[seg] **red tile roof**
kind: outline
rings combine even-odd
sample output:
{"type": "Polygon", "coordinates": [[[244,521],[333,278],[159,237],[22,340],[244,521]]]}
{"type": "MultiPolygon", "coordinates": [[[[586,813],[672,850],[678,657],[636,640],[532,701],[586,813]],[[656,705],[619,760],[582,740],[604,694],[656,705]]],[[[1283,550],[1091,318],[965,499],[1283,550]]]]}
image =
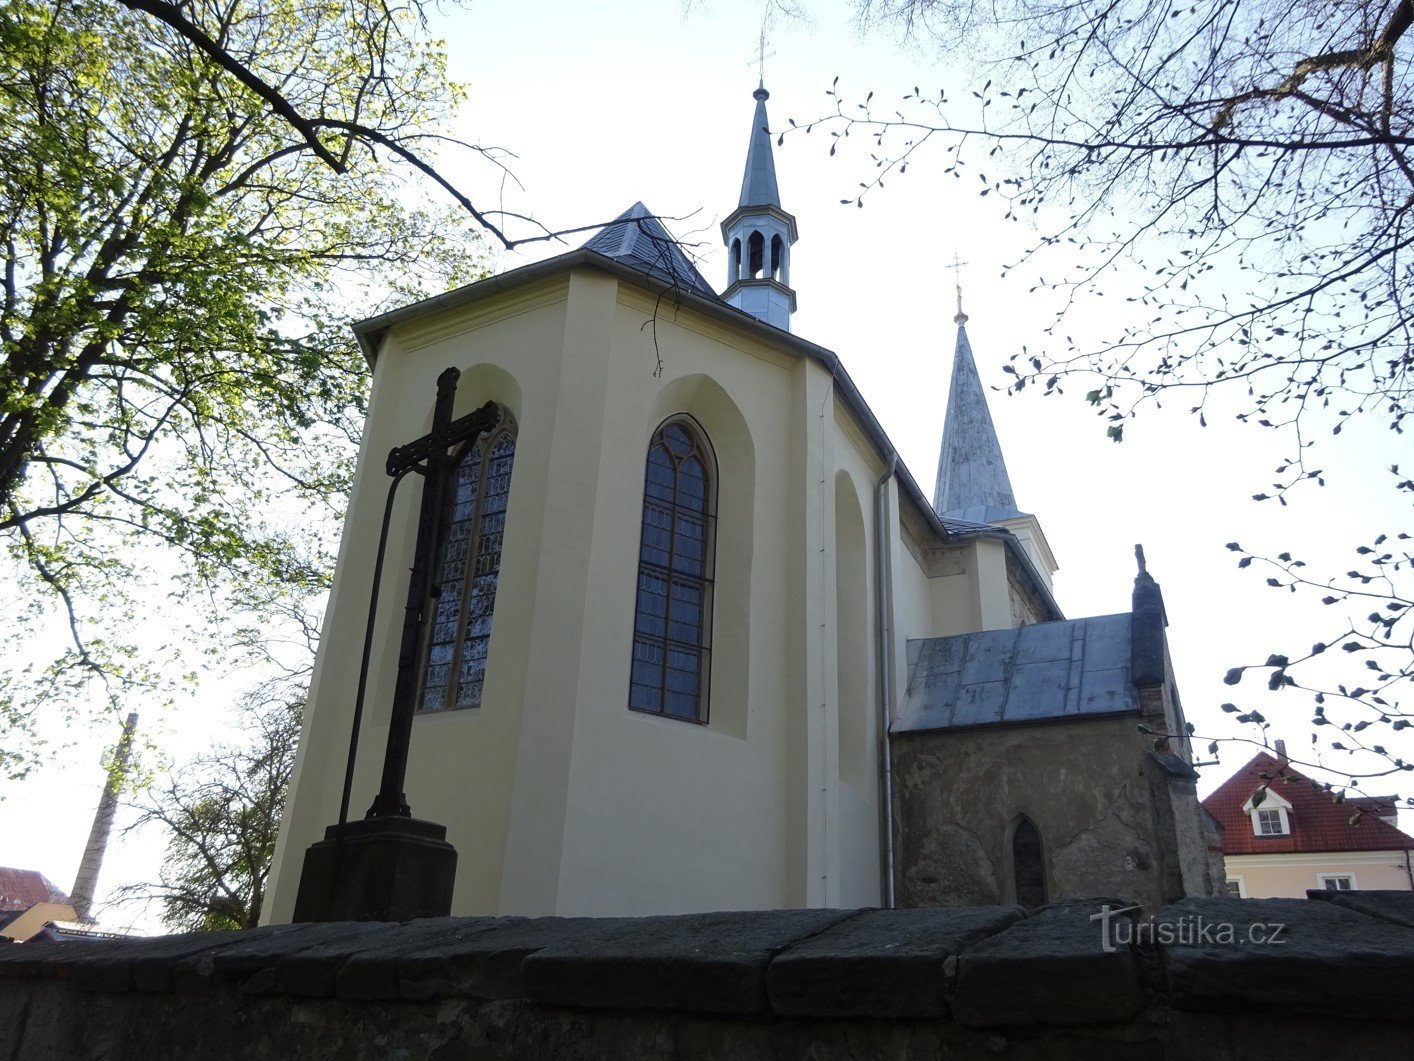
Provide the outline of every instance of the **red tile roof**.
{"type": "Polygon", "coordinates": [[[48,902],[69,904],[70,897],[37,871],[0,866],[0,911],[20,911],[28,909],[35,904],[48,902]]]}
{"type": "Polygon", "coordinates": [[[1309,778],[1265,752],[1260,752],[1202,802],[1204,807],[1222,823],[1224,855],[1413,849],[1414,838],[1383,821],[1367,805],[1359,825],[1352,826],[1349,820],[1356,811],[1356,800],[1335,804],[1330,793],[1313,785],[1309,778]],[[1242,807],[1263,783],[1292,805],[1288,815],[1291,832],[1288,836],[1255,836],[1250,815],[1242,807]],[[1289,783],[1282,780],[1282,775],[1296,779],[1289,783]]]}

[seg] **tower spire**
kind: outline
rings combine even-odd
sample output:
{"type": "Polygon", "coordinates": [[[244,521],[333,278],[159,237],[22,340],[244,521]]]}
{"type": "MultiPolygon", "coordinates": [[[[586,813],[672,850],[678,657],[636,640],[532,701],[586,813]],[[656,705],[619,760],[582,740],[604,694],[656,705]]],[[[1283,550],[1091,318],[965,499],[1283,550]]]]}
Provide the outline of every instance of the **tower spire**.
{"type": "Polygon", "coordinates": [[[981,523],[1020,517],[1000,446],[965,327],[969,318],[961,307],[960,262],[953,263],[960,276],[957,285],[958,310],[954,320],[957,325],[956,343],[935,488],[934,509],[939,514],[981,523]]]}
{"type": "MultiPolygon", "coordinates": [[[[781,207],[766,106],[769,95],[762,79],[752,96],[756,100],[738,206],[722,223],[722,234],[728,250],[728,286],[723,295],[725,301],[767,323],[788,331],[797,300],[789,279],[790,248],[798,239],[795,217],[781,207]]],[[[760,45],[760,63],[765,64],[764,35],[760,45]]]]}

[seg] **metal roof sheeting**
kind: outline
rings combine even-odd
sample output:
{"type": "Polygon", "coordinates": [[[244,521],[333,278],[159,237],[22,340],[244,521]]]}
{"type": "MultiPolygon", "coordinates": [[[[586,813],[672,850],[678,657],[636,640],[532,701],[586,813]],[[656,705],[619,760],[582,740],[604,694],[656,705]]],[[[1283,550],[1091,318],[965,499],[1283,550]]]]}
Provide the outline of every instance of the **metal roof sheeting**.
{"type": "Polygon", "coordinates": [[[774,165],[771,137],[765,104],[770,94],[761,86],[753,94],[756,101],[739,203],[741,207],[770,205],[780,207],[780,199],[774,165]]]}
{"type": "Polygon", "coordinates": [[[905,732],[1034,721],[1138,711],[1138,695],[1130,680],[1130,614],[1124,613],[908,642],[909,684],[893,730],[905,732]]]}
{"type": "Polygon", "coordinates": [[[980,522],[1020,517],[999,442],[965,328],[965,317],[959,314],[955,352],[935,486],[934,507],[939,514],[980,522]]]}

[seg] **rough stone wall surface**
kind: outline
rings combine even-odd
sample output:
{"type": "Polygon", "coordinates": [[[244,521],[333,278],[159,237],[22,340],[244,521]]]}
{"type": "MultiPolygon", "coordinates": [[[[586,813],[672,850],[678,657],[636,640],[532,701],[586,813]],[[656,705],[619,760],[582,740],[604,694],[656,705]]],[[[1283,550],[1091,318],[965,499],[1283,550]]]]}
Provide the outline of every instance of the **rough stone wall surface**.
{"type": "Polygon", "coordinates": [[[1221,845],[1222,826],[1202,805],[1197,796],[1196,784],[1172,779],[1168,786],[1168,796],[1175,827],[1178,863],[1182,877],[1182,894],[1190,896],[1224,895],[1226,878],[1221,845]]]}
{"type": "Polygon", "coordinates": [[[298,925],[140,941],[13,945],[0,950],[0,1057],[45,1061],[184,1059],[564,1058],[899,1059],[1209,1058],[1217,1061],[1262,1057],[1408,1059],[1414,1052],[1414,894],[1402,892],[1320,893],[1307,900],[1188,899],[1139,924],[1112,913],[1121,900],[1052,905],[1026,915],[1014,907],[881,911],[796,910],[628,919],[435,918],[403,924],[298,925]]]}
{"type": "Polygon", "coordinates": [[[1008,555],[1007,562],[1007,571],[1013,624],[1017,626],[1046,621],[1047,617],[1047,610],[1043,601],[1027,583],[1014,559],[1008,555]]]}
{"type": "Polygon", "coordinates": [[[1141,759],[1145,745],[1132,716],[1037,725],[898,734],[892,742],[895,803],[898,903],[902,906],[966,905],[1012,901],[1008,844],[1017,815],[1027,815],[1041,833],[1049,898],[1122,893],[1154,911],[1177,894],[1165,877],[1151,791],[1141,759]]]}

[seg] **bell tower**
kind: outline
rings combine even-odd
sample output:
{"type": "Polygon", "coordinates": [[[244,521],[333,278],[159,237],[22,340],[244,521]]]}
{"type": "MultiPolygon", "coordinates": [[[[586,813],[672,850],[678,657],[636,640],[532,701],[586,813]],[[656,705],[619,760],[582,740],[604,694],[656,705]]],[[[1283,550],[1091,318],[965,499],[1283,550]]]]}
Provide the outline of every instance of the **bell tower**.
{"type": "Polygon", "coordinates": [[[728,286],[722,297],[726,302],[776,327],[790,331],[790,316],[796,308],[796,295],[790,284],[790,252],[798,237],[795,217],[781,208],[766,110],[767,91],[761,83],[753,95],[756,102],[739,204],[721,225],[728,252],[728,286]]]}

